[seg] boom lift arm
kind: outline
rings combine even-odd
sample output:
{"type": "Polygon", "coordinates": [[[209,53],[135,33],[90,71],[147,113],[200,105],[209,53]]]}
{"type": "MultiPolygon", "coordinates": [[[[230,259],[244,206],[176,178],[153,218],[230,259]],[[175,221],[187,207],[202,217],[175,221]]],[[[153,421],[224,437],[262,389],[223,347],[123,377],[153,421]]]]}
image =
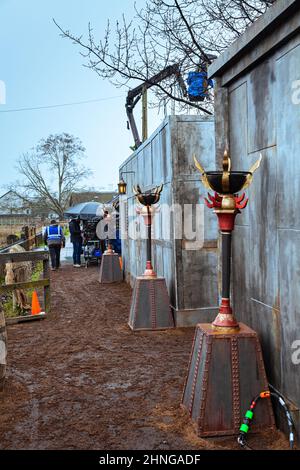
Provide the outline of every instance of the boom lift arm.
{"type": "Polygon", "coordinates": [[[177,79],[179,85],[182,91],[184,96],[187,96],[187,89],[184,81],[181,74],[180,69],[178,64],[174,64],[167,67],[152,77],[128,92],[125,106],[129,125],[131,129],[134,139],[136,149],[140,146],[142,142],[140,139],[139,134],[133,114],[134,108],[143,95],[146,91],[146,90],[159,83],[170,76],[175,75],[177,79]]]}

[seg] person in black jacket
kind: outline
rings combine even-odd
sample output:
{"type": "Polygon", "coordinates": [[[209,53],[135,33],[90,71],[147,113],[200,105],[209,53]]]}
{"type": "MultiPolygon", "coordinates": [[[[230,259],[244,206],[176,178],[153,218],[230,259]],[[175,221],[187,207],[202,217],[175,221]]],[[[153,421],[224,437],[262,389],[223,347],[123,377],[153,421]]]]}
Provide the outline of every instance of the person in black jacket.
{"type": "Polygon", "coordinates": [[[71,220],[69,224],[70,235],[71,241],[73,245],[73,266],[76,267],[80,267],[81,265],[82,240],[82,237],[80,225],[80,218],[78,217],[71,219],[71,220]]]}

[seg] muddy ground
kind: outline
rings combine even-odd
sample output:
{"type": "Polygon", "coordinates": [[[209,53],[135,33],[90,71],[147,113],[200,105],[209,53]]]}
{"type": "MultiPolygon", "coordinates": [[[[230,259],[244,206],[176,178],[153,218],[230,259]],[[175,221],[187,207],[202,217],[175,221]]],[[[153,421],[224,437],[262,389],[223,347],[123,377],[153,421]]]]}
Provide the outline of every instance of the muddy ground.
{"type": "MultiPolygon", "coordinates": [[[[97,267],[76,269],[66,264],[60,271],[51,273],[51,293],[52,311],[46,320],[8,327],[8,376],[4,392],[0,396],[0,449],[181,449],[239,449],[233,437],[218,439],[201,439],[197,437],[190,419],[179,406],[194,332],[193,328],[159,332],[133,332],[127,327],[131,290],[127,284],[109,285],[99,285],[97,267]]],[[[283,449],[289,447],[285,438],[280,432],[251,436],[249,443],[256,448],[283,449]]]]}

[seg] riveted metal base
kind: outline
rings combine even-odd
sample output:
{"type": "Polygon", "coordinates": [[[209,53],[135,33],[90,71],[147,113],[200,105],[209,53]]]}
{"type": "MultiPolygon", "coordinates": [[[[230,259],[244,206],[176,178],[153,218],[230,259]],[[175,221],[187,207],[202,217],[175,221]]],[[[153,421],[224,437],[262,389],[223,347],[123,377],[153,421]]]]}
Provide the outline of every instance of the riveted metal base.
{"type": "Polygon", "coordinates": [[[99,280],[100,283],[106,283],[121,282],[123,279],[123,274],[120,265],[119,258],[118,254],[114,253],[103,253],[102,259],[100,267],[99,280]]]}
{"type": "MultiPolygon", "coordinates": [[[[257,333],[244,324],[240,323],[240,330],[224,331],[213,328],[211,324],[197,324],[190,359],[187,377],[182,398],[182,404],[188,411],[192,419],[196,423],[198,436],[217,436],[238,434],[240,425],[244,415],[254,397],[263,390],[268,390],[268,384],[265,372],[261,349],[257,333]]],[[[275,426],[272,406],[270,400],[266,400],[257,407],[254,423],[251,427],[252,431],[275,426]]]]}
{"type": "Polygon", "coordinates": [[[159,330],[163,329],[174,328],[174,320],[170,306],[170,302],[165,280],[164,278],[152,278],[140,276],[136,278],[132,298],[129,320],[128,324],[132,330],[159,330]]]}

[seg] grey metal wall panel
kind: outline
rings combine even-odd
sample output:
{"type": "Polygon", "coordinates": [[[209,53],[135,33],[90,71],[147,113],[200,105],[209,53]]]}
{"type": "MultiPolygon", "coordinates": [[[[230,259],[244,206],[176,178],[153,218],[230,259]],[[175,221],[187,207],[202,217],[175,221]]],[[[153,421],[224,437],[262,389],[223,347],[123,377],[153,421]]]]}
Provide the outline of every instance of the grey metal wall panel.
{"type": "MultiPolygon", "coordinates": [[[[154,218],[153,237],[153,254],[154,268],[158,274],[165,277],[172,305],[181,311],[192,308],[196,309],[195,322],[200,321],[201,317],[201,308],[215,307],[217,303],[217,283],[216,279],[217,261],[217,226],[215,216],[209,211],[205,210],[205,242],[207,243],[202,250],[186,252],[183,259],[183,252],[185,248],[181,240],[174,240],[174,217],[171,217],[170,230],[170,236],[166,241],[164,237],[168,223],[162,208],[166,205],[179,204],[183,209],[184,204],[199,204],[206,193],[200,182],[199,174],[195,168],[192,156],[196,153],[200,161],[208,169],[213,169],[214,151],[214,124],[212,120],[205,120],[198,116],[173,116],[166,119],[150,138],[121,165],[120,171],[135,171],[134,175],[124,173],[124,178],[128,182],[128,192],[126,196],[129,212],[134,213],[136,203],[132,191],[132,184],[137,183],[144,189],[149,189],[155,185],[165,183],[159,206],[154,218]],[[197,283],[197,287],[191,283],[191,278],[197,283]]],[[[137,240],[122,241],[122,254],[127,278],[133,284],[135,277],[143,273],[145,266],[146,243],[139,236],[137,240]]],[[[135,223],[133,233],[140,236],[138,228],[142,229],[143,221],[134,215],[135,223]]]]}
{"type": "MultiPolygon", "coordinates": [[[[196,251],[185,250],[188,240],[184,238],[175,244],[176,252],[178,303],[178,309],[184,310],[209,307],[216,307],[218,291],[217,284],[217,222],[210,212],[204,208],[204,233],[206,242],[212,242],[208,247],[204,247],[196,251]]],[[[182,205],[204,203],[203,197],[207,195],[207,191],[200,182],[199,175],[195,170],[193,155],[194,153],[206,170],[213,168],[214,136],[211,132],[211,121],[197,122],[196,118],[190,116],[186,122],[178,119],[177,124],[177,131],[175,135],[176,151],[173,160],[173,173],[176,177],[173,182],[174,188],[173,196],[174,202],[182,205]]]]}
{"type": "MultiPolygon", "coordinates": [[[[276,167],[277,159],[276,148],[270,148],[263,151],[263,160],[260,168],[257,172],[249,189],[250,233],[249,244],[251,251],[251,261],[249,291],[252,297],[274,308],[278,308],[279,297],[278,246],[277,221],[277,179],[276,181],[277,171],[276,167]]],[[[253,156],[254,161],[259,156],[258,153],[253,156]]]]}
{"type": "Polygon", "coordinates": [[[279,227],[300,229],[300,213],[299,209],[300,193],[300,186],[299,182],[300,176],[299,154],[300,144],[300,93],[298,93],[298,102],[295,88],[292,86],[297,86],[297,82],[300,78],[299,72],[300,68],[300,44],[280,57],[276,62],[277,89],[278,137],[277,151],[279,156],[278,161],[278,189],[279,227]],[[293,96],[296,101],[293,104],[293,96]]]}
{"type": "Polygon", "coordinates": [[[263,149],[276,145],[275,107],[276,103],[275,96],[275,77],[273,60],[270,59],[263,62],[259,65],[249,74],[249,78],[247,82],[248,98],[248,153],[256,152],[263,149]]]}
{"type": "Polygon", "coordinates": [[[200,306],[203,308],[216,307],[218,298],[217,265],[217,250],[208,250],[204,248],[196,251],[182,250],[183,275],[182,282],[184,287],[183,294],[183,304],[185,309],[197,308],[200,306]]]}
{"type": "Polygon", "coordinates": [[[251,255],[249,239],[250,239],[250,233],[248,227],[242,226],[235,226],[232,238],[232,280],[233,302],[233,306],[236,317],[238,321],[242,321],[247,324],[249,324],[250,308],[248,300],[249,298],[250,271],[251,255]]]}
{"type": "Polygon", "coordinates": [[[156,139],[153,139],[151,143],[151,159],[152,165],[153,183],[154,185],[158,185],[165,181],[165,178],[163,168],[162,150],[161,139],[161,133],[159,133],[156,139]]]}
{"type": "Polygon", "coordinates": [[[214,169],[214,160],[212,157],[214,154],[214,135],[212,132],[212,121],[205,121],[199,122],[195,117],[194,122],[191,118],[188,122],[177,120],[177,130],[176,151],[174,161],[174,174],[178,177],[181,175],[196,175],[193,154],[195,154],[206,170],[214,169]]]}
{"type": "Polygon", "coordinates": [[[152,150],[151,142],[149,142],[149,144],[144,147],[143,151],[139,156],[143,173],[144,186],[149,186],[153,185],[152,164],[153,157],[152,150]]]}
{"type": "Polygon", "coordinates": [[[171,134],[172,126],[173,126],[171,118],[169,118],[167,122],[167,125],[163,125],[162,129],[161,130],[161,145],[163,165],[163,173],[164,181],[170,181],[172,177],[172,165],[171,142],[171,134]]]}
{"type": "Polygon", "coordinates": [[[290,230],[279,230],[279,263],[281,276],[280,295],[280,305],[282,329],[282,391],[290,400],[299,405],[300,389],[300,385],[299,364],[293,364],[292,359],[292,354],[294,351],[292,347],[293,342],[300,339],[300,243],[300,231],[290,230]]]}
{"type": "Polygon", "coordinates": [[[239,170],[248,169],[248,149],[247,128],[248,124],[247,113],[247,81],[243,81],[238,85],[232,87],[229,92],[229,138],[230,152],[231,156],[234,156],[234,168],[239,170]],[[236,132],[238,128],[238,133],[236,132]]]}
{"type": "Polygon", "coordinates": [[[282,347],[281,332],[281,312],[277,309],[264,304],[253,299],[251,299],[251,313],[249,317],[249,326],[258,332],[259,338],[261,343],[267,376],[270,383],[278,389],[280,389],[282,381],[281,373],[281,351],[282,347]]]}
{"type": "MultiPolygon", "coordinates": [[[[229,123],[230,148],[234,169],[241,170],[248,169],[262,151],[263,161],[260,169],[255,174],[252,185],[249,189],[249,206],[236,220],[237,224],[233,236],[233,297],[236,316],[259,332],[269,380],[298,408],[298,418],[296,422],[299,438],[300,432],[299,422],[300,394],[299,365],[292,363],[292,342],[300,338],[300,209],[300,162],[299,158],[300,140],[300,57],[299,8],[292,11],[291,16],[282,17],[275,28],[271,28],[261,37],[256,37],[258,51],[252,45],[233,62],[224,62],[216,77],[219,85],[216,113],[229,123]],[[247,129],[247,139],[245,139],[245,124],[247,129]],[[276,40],[280,30],[280,41],[276,40]]],[[[215,142],[226,141],[226,136],[221,135],[220,125],[215,142]]],[[[258,27],[254,25],[245,35],[244,39],[258,27]]]]}
{"type": "MultiPolygon", "coordinates": [[[[248,122],[247,111],[247,81],[242,81],[242,82],[230,90],[228,99],[229,103],[229,135],[230,155],[232,159],[232,168],[239,171],[248,170],[250,166],[248,154],[247,150],[248,146],[247,131],[248,122]]],[[[249,208],[248,205],[241,215],[236,217],[236,224],[241,225],[249,225],[249,208]]]]}

